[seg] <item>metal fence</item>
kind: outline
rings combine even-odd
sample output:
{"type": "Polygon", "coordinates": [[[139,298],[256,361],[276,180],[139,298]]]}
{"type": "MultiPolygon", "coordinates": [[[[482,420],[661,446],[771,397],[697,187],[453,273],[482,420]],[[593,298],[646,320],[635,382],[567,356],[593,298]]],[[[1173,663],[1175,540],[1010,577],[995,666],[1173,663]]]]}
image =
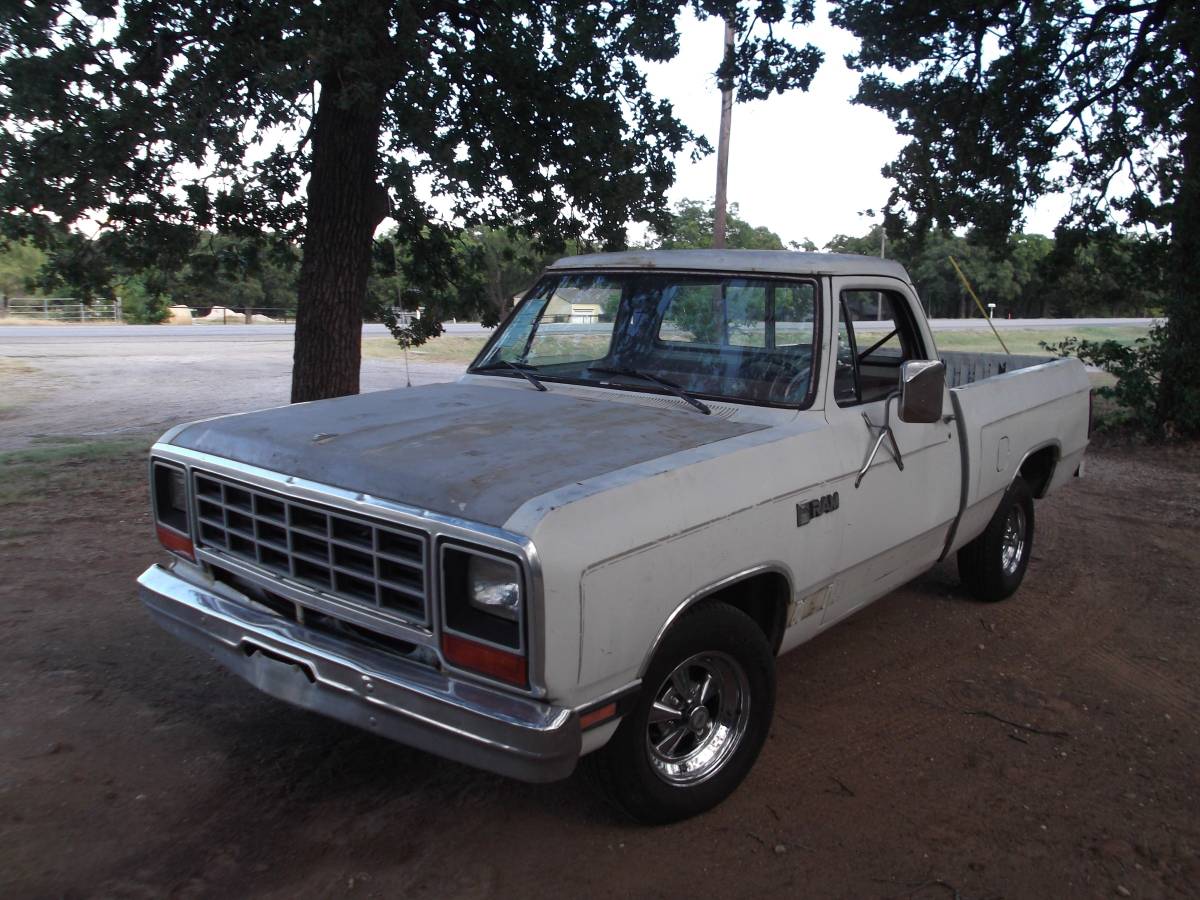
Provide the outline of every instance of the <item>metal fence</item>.
{"type": "MultiPolygon", "coordinates": [[[[238,309],[215,306],[210,308],[190,308],[191,317],[190,321],[194,324],[236,325],[253,324],[292,324],[295,320],[295,310],[284,308],[262,308],[238,309]]],[[[167,322],[173,321],[169,316],[167,322]]]]}
{"type": "MultiPolygon", "coordinates": [[[[0,318],[69,323],[103,322],[120,323],[124,321],[121,300],[89,304],[70,297],[47,298],[19,297],[6,298],[0,294],[0,318]]],[[[169,307],[164,322],[176,324],[220,325],[273,324],[293,324],[296,320],[296,310],[291,308],[266,308],[188,307],[181,304],[169,307]]],[[[420,316],[419,312],[395,309],[394,314],[399,325],[408,326],[420,316]]]]}
{"type": "Polygon", "coordinates": [[[13,297],[6,300],[0,298],[0,317],[6,317],[42,321],[49,321],[69,323],[104,322],[122,322],[121,302],[117,300],[112,302],[87,304],[79,301],[75,298],[49,298],[13,297]]]}

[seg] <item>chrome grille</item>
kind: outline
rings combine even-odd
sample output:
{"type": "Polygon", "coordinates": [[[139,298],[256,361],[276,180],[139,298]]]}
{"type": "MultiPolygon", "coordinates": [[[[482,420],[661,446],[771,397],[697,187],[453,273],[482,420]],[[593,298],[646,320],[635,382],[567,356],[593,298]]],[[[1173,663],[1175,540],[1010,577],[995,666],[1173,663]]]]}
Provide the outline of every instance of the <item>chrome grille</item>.
{"type": "Polygon", "coordinates": [[[249,562],[282,577],[413,622],[427,623],[426,535],[386,523],[288,497],[198,471],[193,473],[199,544],[249,562]]]}

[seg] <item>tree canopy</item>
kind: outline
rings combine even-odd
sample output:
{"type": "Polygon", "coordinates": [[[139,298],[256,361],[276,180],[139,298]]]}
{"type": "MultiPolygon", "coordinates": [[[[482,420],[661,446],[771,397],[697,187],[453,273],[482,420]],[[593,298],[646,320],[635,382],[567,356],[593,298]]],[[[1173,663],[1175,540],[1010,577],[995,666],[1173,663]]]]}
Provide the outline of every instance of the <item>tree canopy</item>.
{"type": "Polygon", "coordinates": [[[651,95],[638,61],[666,61],[679,51],[675,19],[682,8],[732,20],[741,35],[736,52],[721,62],[718,77],[746,100],[809,84],[821,57],[817,48],[794,46],[779,29],[813,20],[813,0],[610,0],[604,3],[452,0],[206,0],[51,0],[6,6],[0,25],[0,222],[11,235],[40,237],[57,226],[91,222],[103,252],[157,266],[188,253],[198,229],[304,242],[292,399],[303,400],[354,392],[359,387],[360,313],[371,267],[372,236],[386,215],[395,219],[411,277],[431,286],[444,280],[454,259],[449,236],[454,225],[518,227],[549,247],[575,237],[619,247],[627,221],[665,221],[664,193],[674,179],[673,156],[688,147],[700,154],[709,148],[676,119],[669,104],[651,95]],[[430,193],[450,208],[447,220],[422,198],[430,193]]]}
{"type": "Polygon", "coordinates": [[[1019,226],[1028,204],[1050,191],[1069,191],[1072,208],[1057,232],[1065,248],[1074,235],[1114,234],[1120,226],[1169,239],[1173,285],[1167,300],[1168,324],[1158,414],[1166,428],[1200,433],[1200,174],[1200,7],[1175,0],[1094,3],[1081,0],[1007,0],[986,4],[913,0],[834,0],[833,21],[853,32],[862,42],[850,63],[864,73],[857,101],[885,112],[911,140],[885,172],[897,181],[888,208],[890,229],[910,220],[919,232],[966,227],[994,246],[1002,246],[1019,226]]]}
{"type": "Polygon", "coordinates": [[[47,258],[46,253],[29,240],[11,242],[6,246],[0,247],[0,296],[9,297],[16,295],[35,292],[40,286],[40,280],[47,258]]]}
{"type": "MultiPolygon", "coordinates": [[[[409,273],[412,248],[403,243],[395,230],[376,241],[374,268],[368,287],[368,315],[379,315],[392,326],[395,336],[406,345],[418,344],[439,332],[444,318],[476,319],[487,326],[497,324],[512,308],[514,297],[528,289],[539,274],[560,253],[549,253],[528,235],[514,229],[481,227],[458,229],[450,243],[452,277],[443,282],[414,279],[409,273]],[[422,310],[420,320],[401,322],[387,312],[396,308],[408,311],[422,310]]],[[[575,252],[574,242],[568,242],[565,251],[575,252]]]]}
{"type": "MultiPolygon", "coordinates": [[[[715,207],[713,203],[685,199],[677,203],[666,222],[656,227],[650,236],[648,246],[658,249],[707,249],[713,246],[715,207]]],[[[728,208],[726,242],[726,247],[730,249],[764,249],[781,250],[786,249],[781,237],[763,226],[753,226],[740,217],[737,203],[731,203],[728,208]]]]}
{"type": "Polygon", "coordinates": [[[893,197],[920,225],[969,226],[1001,239],[1018,230],[1027,206],[1047,192],[1063,188],[1073,192],[1068,223],[1093,228],[1110,224],[1168,226],[1184,172],[1183,145],[1195,86],[1196,12],[1193,4],[1169,2],[1093,3],[1071,0],[977,4],[911,0],[836,0],[833,20],[863,40],[852,65],[865,73],[857,100],[887,114],[911,141],[886,172],[897,180],[893,197]]]}
{"type": "Polygon", "coordinates": [[[39,297],[66,296],[86,302],[121,299],[125,321],[148,323],[163,321],[169,304],[180,304],[203,310],[218,305],[240,310],[263,310],[275,315],[295,315],[295,286],[300,265],[296,252],[263,253],[260,240],[198,231],[189,242],[193,248],[183,257],[164,269],[152,264],[130,266],[106,256],[96,241],[71,232],[51,231],[47,237],[44,250],[29,239],[13,240],[0,247],[0,295],[26,294],[39,297]]]}

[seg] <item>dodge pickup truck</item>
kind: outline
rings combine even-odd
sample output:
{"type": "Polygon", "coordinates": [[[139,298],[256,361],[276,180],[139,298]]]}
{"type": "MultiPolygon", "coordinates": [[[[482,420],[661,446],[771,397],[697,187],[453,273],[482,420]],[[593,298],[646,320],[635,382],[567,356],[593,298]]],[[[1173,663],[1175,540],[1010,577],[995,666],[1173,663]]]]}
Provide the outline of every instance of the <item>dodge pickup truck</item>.
{"type": "Polygon", "coordinates": [[[519,779],[544,781],[568,777],[582,757],[613,801],[639,821],[665,823],[719,804],[743,779],[765,743],[777,688],[774,660],[955,553],[962,583],[980,601],[999,601],[1015,593],[1030,563],[1035,501],[1081,474],[1090,421],[1089,381],[1078,359],[939,353],[911,280],[895,262],[857,256],[755,251],[668,251],[584,255],[550,265],[457,382],[379,392],[229,416],[173,427],[151,449],[150,480],[156,530],[171,559],[140,576],[140,598],[158,622],[271,696],[429,752],[519,779]]]}

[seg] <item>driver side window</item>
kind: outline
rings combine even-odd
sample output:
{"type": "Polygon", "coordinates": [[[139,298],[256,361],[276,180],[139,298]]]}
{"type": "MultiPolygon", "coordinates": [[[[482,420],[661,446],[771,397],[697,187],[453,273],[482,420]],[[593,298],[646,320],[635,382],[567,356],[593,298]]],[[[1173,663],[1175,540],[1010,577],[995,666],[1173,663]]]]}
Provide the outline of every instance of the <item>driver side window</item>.
{"type": "Polygon", "coordinates": [[[898,388],[900,366],[907,360],[925,358],[921,340],[905,299],[896,292],[857,289],[843,291],[840,297],[836,370],[834,389],[835,401],[840,408],[879,401],[898,388]]]}

